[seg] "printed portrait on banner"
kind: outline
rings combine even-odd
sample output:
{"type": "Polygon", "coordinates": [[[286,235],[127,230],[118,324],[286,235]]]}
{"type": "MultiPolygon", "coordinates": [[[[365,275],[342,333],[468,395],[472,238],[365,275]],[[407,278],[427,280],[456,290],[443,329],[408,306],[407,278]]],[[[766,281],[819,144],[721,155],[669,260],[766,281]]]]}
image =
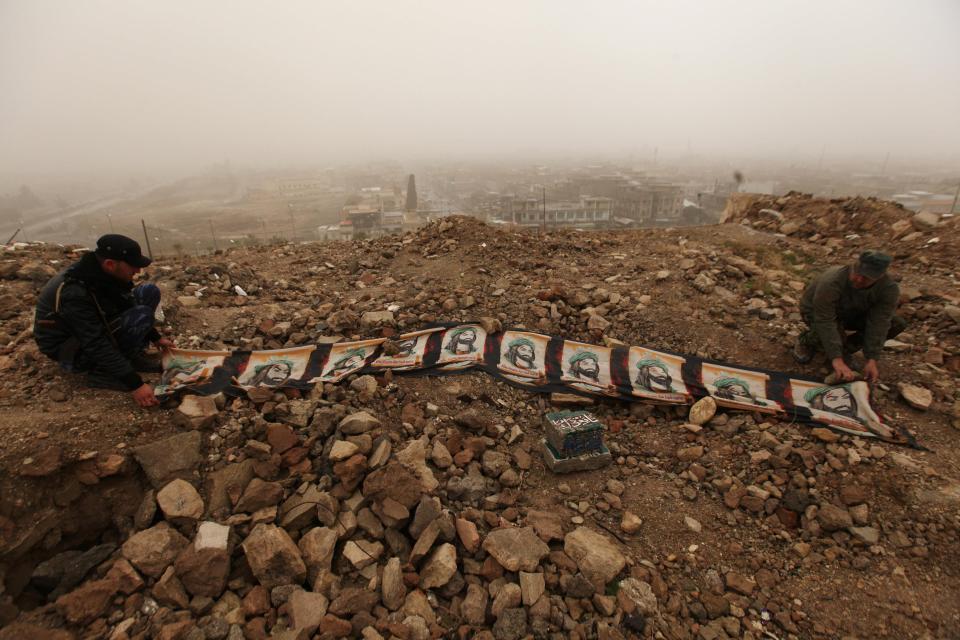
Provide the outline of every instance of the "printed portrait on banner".
{"type": "Polygon", "coordinates": [[[469,324],[453,327],[446,329],[441,338],[441,351],[436,363],[445,369],[456,369],[467,368],[483,361],[483,357],[486,333],[481,326],[469,324]]]}
{"type": "Polygon", "coordinates": [[[546,379],[546,352],[551,337],[533,333],[517,331],[506,331],[502,337],[500,347],[500,359],[497,366],[500,371],[511,376],[542,381],[546,379]]]}
{"type": "Polygon", "coordinates": [[[228,355],[229,351],[209,351],[174,349],[168,349],[162,357],[163,370],[160,381],[155,390],[156,395],[162,395],[174,392],[179,389],[205,382],[211,377],[216,367],[221,366],[228,355]]]}
{"type": "Polygon", "coordinates": [[[238,385],[242,387],[282,387],[294,381],[299,381],[306,371],[312,353],[316,348],[315,344],[307,346],[276,350],[251,352],[246,364],[237,379],[238,385]]]}
{"type": "Polygon", "coordinates": [[[630,347],[629,352],[629,368],[632,395],[649,400],[670,403],[685,403],[690,395],[683,382],[681,369],[685,361],[683,357],[638,347],[630,347]]]}
{"type": "Polygon", "coordinates": [[[808,408],[815,420],[852,433],[866,435],[873,434],[885,437],[895,437],[894,431],[882,424],[879,417],[873,410],[869,401],[869,389],[867,383],[859,382],[830,386],[817,382],[791,379],[790,383],[793,401],[796,406],[808,408]]]}
{"type": "Polygon", "coordinates": [[[310,382],[336,382],[353,373],[362,369],[373,355],[378,347],[384,340],[379,338],[371,340],[340,343],[332,345],[330,352],[324,365],[320,376],[310,382]]]}
{"type": "Polygon", "coordinates": [[[562,371],[561,380],[576,388],[587,391],[616,395],[616,388],[612,381],[610,370],[610,362],[611,348],[570,341],[564,341],[563,346],[561,360],[562,371]]]}
{"type": "Polygon", "coordinates": [[[777,412],[781,408],[779,404],[766,398],[766,387],[769,376],[761,372],[739,369],[723,365],[703,363],[701,367],[704,385],[710,394],[714,397],[718,404],[725,407],[772,413],[777,412]]]}
{"type": "Polygon", "coordinates": [[[370,365],[378,368],[387,368],[402,370],[419,367],[423,364],[424,356],[430,335],[443,330],[440,328],[414,332],[400,335],[394,341],[399,350],[395,353],[388,355],[383,353],[370,365]]]}

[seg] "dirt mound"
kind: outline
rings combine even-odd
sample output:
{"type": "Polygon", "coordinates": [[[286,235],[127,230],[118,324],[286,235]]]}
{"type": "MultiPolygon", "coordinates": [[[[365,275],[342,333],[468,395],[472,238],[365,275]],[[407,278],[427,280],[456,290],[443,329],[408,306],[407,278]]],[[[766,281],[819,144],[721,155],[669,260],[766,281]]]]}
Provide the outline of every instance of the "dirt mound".
{"type": "Polygon", "coordinates": [[[896,203],[873,198],[858,197],[829,199],[813,197],[809,194],[791,192],[781,197],[752,194],[733,194],[722,218],[723,222],[746,224],[758,229],[781,233],[844,252],[854,251],[860,248],[884,248],[900,259],[917,258],[944,261],[955,259],[960,251],[956,242],[960,239],[956,218],[927,213],[917,214],[896,203]]]}

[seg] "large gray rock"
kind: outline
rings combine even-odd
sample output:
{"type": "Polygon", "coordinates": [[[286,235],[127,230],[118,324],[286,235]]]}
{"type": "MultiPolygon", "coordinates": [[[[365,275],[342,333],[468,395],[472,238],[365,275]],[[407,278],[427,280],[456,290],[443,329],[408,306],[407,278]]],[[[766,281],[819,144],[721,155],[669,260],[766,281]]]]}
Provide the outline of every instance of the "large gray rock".
{"type": "Polygon", "coordinates": [[[157,501],[165,517],[172,522],[192,522],[202,517],[204,512],[204,503],[199,493],[192,484],[182,479],[175,479],[163,487],[157,494],[157,501]]]}
{"type": "Polygon", "coordinates": [[[207,498],[207,506],[208,514],[215,514],[220,511],[229,513],[232,509],[233,501],[239,499],[254,476],[254,460],[249,458],[241,462],[230,464],[222,468],[207,474],[205,484],[205,494],[207,498]]]}
{"type": "Polygon", "coordinates": [[[549,554],[550,549],[536,534],[532,527],[514,528],[510,527],[494,530],[488,534],[481,546],[500,564],[509,571],[516,571],[521,570],[529,572],[535,571],[540,561],[549,554]]]}
{"type": "Polygon", "coordinates": [[[151,577],[159,578],[189,543],[187,539],[166,523],[160,523],[151,528],[137,533],[130,537],[121,547],[122,555],[141,572],[151,577]]]}
{"type": "Polygon", "coordinates": [[[172,480],[179,478],[190,481],[194,479],[198,468],[202,460],[201,447],[201,434],[196,430],[175,435],[169,438],[132,449],[135,457],[155,489],[159,489],[172,480]]]}
{"type": "Polygon", "coordinates": [[[356,435],[367,432],[381,424],[377,418],[365,411],[361,411],[349,415],[342,419],[339,424],[339,428],[342,433],[348,435],[356,435]]]}
{"type": "Polygon", "coordinates": [[[564,543],[564,552],[577,563],[578,567],[585,577],[599,589],[603,589],[626,565],[626,559],[614,543],[605,536],[585,527],[579,527],[565,536],[564,543]]]}

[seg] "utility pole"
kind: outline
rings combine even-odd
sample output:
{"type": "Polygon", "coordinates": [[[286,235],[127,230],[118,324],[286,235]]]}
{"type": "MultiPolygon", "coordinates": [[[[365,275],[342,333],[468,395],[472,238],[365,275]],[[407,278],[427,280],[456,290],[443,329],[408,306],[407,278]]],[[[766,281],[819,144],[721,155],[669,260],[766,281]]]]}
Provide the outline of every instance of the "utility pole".
{"type": "Polygon", "coordinates": [[[292,231],[291,242],[296,242],[296,233],[295,220],[294,216],[292,203],[288,203],[288,212],[290,216],[291,222],[292,231]]]}
{"type": "Polygon", "coordinates": [[[105,215],[108,219],[109,224],[111,232],[112,233],[114,233],[114,228],[112,220],[112,216],[109,214],[105,215]]]}
{"type": "Polygon", "coordinates": [[[216,252],[218,249],[217,239],[215,233],[214,226],[212,222],[212,219],[209,219],[209,223],[212,237],[213,241],[214,249],[216,252]]]}
{"type": "Polygon", "coordinates": [[[958,201],[960,198],[960,186],[959,184],[951,207],[950,212],[952,214],[956,213],[956,209],[958,201]]]}
{"type": "Polygon", "coordinates": [[[538,237],[542,227],[545,233],[546,213],[546,207],[545,186],[542,186],[542,205],[543,207],[542,212],[541,225],[538,226],[538,237]]]}
{"type": "Polygon", "coordinates": [[[148,252],[148,255],[152,261],[153,257],[151,245],[144,219],[141,219],[141,222],[144,235],[148,252]]]}

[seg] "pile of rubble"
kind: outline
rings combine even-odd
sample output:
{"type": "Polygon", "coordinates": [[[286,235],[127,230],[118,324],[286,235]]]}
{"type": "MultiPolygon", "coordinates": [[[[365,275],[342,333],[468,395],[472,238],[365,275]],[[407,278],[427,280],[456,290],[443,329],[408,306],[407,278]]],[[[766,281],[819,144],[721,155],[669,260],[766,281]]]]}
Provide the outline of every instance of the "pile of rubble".
{"type": "MultiPolygon", "coordinates": [[[[46,278],[77,255],[70,247],[26,246],[0,256],[0,298],[8,301],[0,342],[0,413],[6,445],[0,459],[0,638],[191,639],[377,637],[586,638],[652,637],[703,639],[867,635],[943,636],[960,613],[947,596],[960,586],[951,561],[960,552],[954,421],[960,420],[956,383],[960,370],[960,311],[948,267],[903,257],[904,313],[912,322],[874,395],[880,409],[938,453],[907,452],[821,428],[812,429],[756,414],[718,411],[706,401],[692,409],[603,402],[594,406],[613,464],[563,477],[551,474],[541,456],[542,420],[552,404],[479,374],[441,379],[361,376],[306,392],[256,393],[243,397],[193,397],[153,413],[135,413],[123,397],[83,390],[35,352],[29,332],[36,291],[46,278]],[[87,513],[96,526],[84,531],[73,522],[87,513]]],[[[575,339],[656,346],[756,366],[789,369],[788,337],[798,330],[797,301],[810,272],[855,246],[755,233],[741,224],[695,229],[580,234],[564,231],[542,235],[495,229],[471,219],[451,218],[401,236],[364,241],[235,249],[214,257],[160,261],[151,274],[164,292],[167,332],[182,346],[259,349],[400,333],[439,320],[522,326],[575,339]]]]}
{"type": "MultiPolygon", "coordinates": [[[[887,449],[816,428],[806,440],[789,426],[719,413],[709,398],[687,411],[636,405],[626,422],[605,414],[617,463],[600,487],[576,496],[570,486],[545,476],[534,438],[524,437],[537,415],[517,396],[500,424],[485,409],[452,410],[467,394],[459,382],[445,384],[446,406],[420,401],[389,382],[361,375],[346,387],[329,385],[303,398],[292,392],[253,399],[185,398],[175,416],[182,425],[198,427],[138,448],[109,467],[116,473],[143,473],[150,485],[136,511],[122,518],[126,539],[53,556],[34,569],[28,589],[50,601],[0,633],[1,638],[45,637],[49,627],[81,632],[81,637],[191,639],[385,637],[426,639],[452,635],[496,638],[551,637],[614,638],[659,633],[671,638],[689,637],[688,619],[702,638],[760,637],[771,616],[784,631],[797,634],[806,615],[790,600],[773,594],[792,571],[833,561],[864,570],[874,563],[879,542],[920,558],[957,536],[957,521],[933,515],[906,530],[877,519],[867,503],[873,493],[866,485],[841,479],[858,468],[887,467],[887,449]],[[631,544],[646,523],[622,504],[640,480],[649,475],[670,479],[687,502],[712,495],[729,510],[716,525],[684,515],[684,526],[696,533],[724,522],[735,529],[753,522],[772,532],[786,552],[755,565],[697,568],[708,559],[696,545],[651,560],[636,556],[631,544]],[[678,434],[676,449],[628,454],[647,441],[634,435],[644,423],[678,434]],[[549,501],[537,506],[525,498],[529,473],[549,501]],[[683,585],[694,568],[703,584],[687,594],[683,585]]],[[[731,553],[744,551],[742,541],[723,545],[731,553]]]]}
{"type": "MultiPolygon", "coordinates": [[[[494,424],[477,411],[445,416],[436,405],[404,404],[402,424],[385,425],[375,415],[352,406],[395,398],[398,390],[364,375],[348,386],[315,391],[316,398],[290,398],[280,393],[259,404],[238,398],[221,416],[215,398],[185,400],[178,413],[182,423],[215,428],[204,435],[193,429],[131,452],[151,485],[130,523],[131,534],[121,545],[103,544],[84,553],[67,551],[37,566],[30,583],[54,604],[38,616],[65,628],[83,629],[84,637],[228,638],[361,637],[428,638],[483,629],[500,639],[575,630],[581,618],[601,618],[614,630],[622,622],[639,631],[658,614],[657,600],[646,581],[621,575],[629,560],[614,538],[583,524],[565,533],[566,523],[555,513],[519,506],[520,487],[532,464],[528,446],[509,447],[521,431],[494,424]],[[619,576],[617,594],[606,593],[607,585],[619,576]],[[75,587],[88,571],[98,576],[75,587]]],[[[2,633],[45,634],[35,623],[18,623],[2,633]]],[[[607,482],[611,503],[625,490],[622,481],[607,482]]],[[[624,513],[625,530],[639,522],[635,515],[624,513]]]]}
{"type": "Polygon", "coordinates": [[[951,258],[956,256],[956,242],[960,236],[955,218],[928,212],[913,212],[896,203],[871,197],[824,199],[797,192],[791,192],[781,197],[752,194],[732,194],[721,221],[751,225],[755,228],[777,232],[839,250],[854,240],[878,247],[888,247],[900,257],[931,254],[938,257],[951,258]]]}

